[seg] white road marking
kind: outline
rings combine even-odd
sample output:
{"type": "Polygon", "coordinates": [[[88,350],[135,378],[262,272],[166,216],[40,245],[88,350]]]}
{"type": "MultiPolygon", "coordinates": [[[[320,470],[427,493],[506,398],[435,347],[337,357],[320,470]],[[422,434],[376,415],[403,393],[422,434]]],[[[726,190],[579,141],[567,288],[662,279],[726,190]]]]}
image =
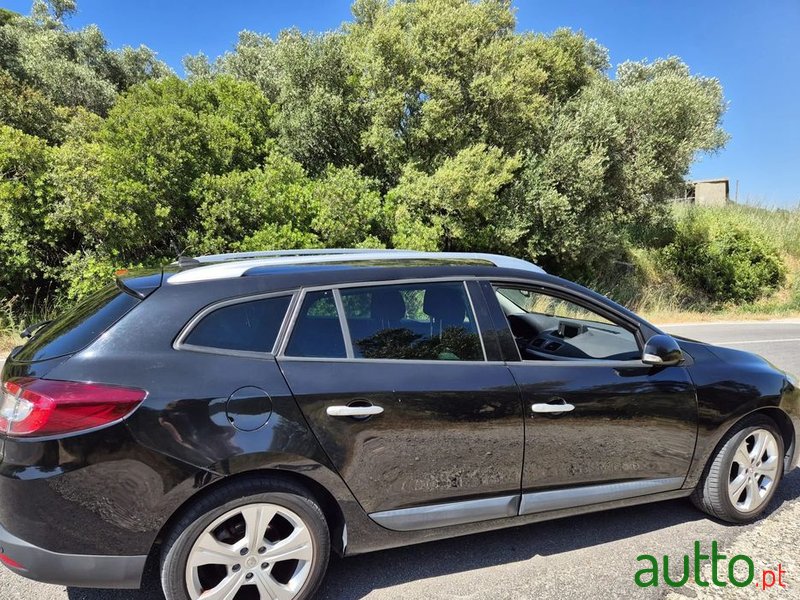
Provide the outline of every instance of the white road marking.
{"type": "Polygon", "coordinates": [[[800,320],[796,319],[783,319],[779,320],[767,320],[761,321],[757,320],[741,321],[703,321],[691,322],[669,323],[660,323],[655,325],[662,329],[666,328],[681,327],[694,327],[717,326],[754,326],[758,325],[765,326],[794,325],[800,325],[800,320]]]}
{"type": "Polygon", "coordinates": [[[734,341],[724,341],[716,342],[716,344],[721,345],[733,345],[756,344],[771,343],[794,342],[800,342],[800,338],[788,338],[784,339],[774,339],[756,340],[734,341]]]}

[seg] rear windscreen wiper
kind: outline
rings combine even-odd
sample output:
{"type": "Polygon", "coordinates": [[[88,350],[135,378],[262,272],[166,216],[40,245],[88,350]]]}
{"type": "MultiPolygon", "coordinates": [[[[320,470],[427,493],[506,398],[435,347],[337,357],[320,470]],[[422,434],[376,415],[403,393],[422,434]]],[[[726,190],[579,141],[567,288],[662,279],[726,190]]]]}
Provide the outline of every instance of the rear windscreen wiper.
{"type": "Polygon", "coordinates": [[[29,338],[38,330],[42,327],[52,322],[52,320],[45,320],[40,322],[33,324],[24,329],[21,333],[21,337],[25,338],[29,338]]]}

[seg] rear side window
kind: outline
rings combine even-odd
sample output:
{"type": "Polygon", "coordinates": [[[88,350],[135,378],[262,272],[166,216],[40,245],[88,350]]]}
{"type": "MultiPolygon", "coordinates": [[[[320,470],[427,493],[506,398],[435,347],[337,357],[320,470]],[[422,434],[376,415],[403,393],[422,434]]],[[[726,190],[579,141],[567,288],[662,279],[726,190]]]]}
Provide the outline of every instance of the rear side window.
{"type": "Polygon", "coordinates": [[[15,360],[22,362],[36,362],[75,353],[86,347],[141,301],[141,300],[120,290],[117,286],[113,285],[87,298],[46,326],[14,356],[15,360]]]}
{"type": "Polygon", "coordinates": [[[292,296],[288,295],[235,303],[215,309],[200,320],[192,329],[187,337],[183,340],[182,345],[187,346],[246,352],[267,353],[272,351],[292,296]]]}
{"type": "Polygon", "coordinates": [[[307,293],[299,312],[285,351],[286,356],[305,357],[346,358],[346,350],[340,322],[333,294],[331,290],[307,293]]]}
{"type": "Polygon", "coordinates": [[[480,361],[484,358],[476,321],[462,282],[438,282],[345,289],[341,290],[342,301],[355,357],[373,359],[437,360],[450,361],[480,361]]]}

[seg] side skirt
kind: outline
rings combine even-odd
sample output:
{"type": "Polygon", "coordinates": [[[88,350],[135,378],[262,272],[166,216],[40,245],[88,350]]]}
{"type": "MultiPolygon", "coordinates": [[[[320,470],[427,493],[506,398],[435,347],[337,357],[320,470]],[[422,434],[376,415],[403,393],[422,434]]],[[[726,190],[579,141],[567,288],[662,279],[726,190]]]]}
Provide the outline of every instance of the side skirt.
{"type": "Polygon", "coordinates": [[[372,513],[369,517],[381,526],[394,531],[414,531],[451,526],[579,507],[621,500],[675,490],[680,488],[684,478],[664,478],[575,487],[522,494],[446,503],[372,513]]]}
{"type": "Polygon", "coordinates": [[[638,480],[606,484],[593,485],[554,490],[527,493],[522,495],[519,514],[523,515],[607,502],[679,489],[684,481],[684,477],[672,478],[638,480]]]}
{"type": "Polygon", "coordinates": [[[474,500],[462,501],[372,513],[370,517],[381,526],[396,531],[411,531],[449,526],[514,516],[518,515],[520,502],[520,495],[514,495],[474,500]]]}
{"type": "Polygon", "coordinates": [[[373,527],[363,524],[357,533],[351,531],[346,557],[365,553],[432,541],[452,538],[574,516],[656,502],[688,497],[693,492],[692,487],[588,505],[475,522],[458,525],[404,532],[390,530],[380,526],[372,519],[367,520],[373,527]]]}

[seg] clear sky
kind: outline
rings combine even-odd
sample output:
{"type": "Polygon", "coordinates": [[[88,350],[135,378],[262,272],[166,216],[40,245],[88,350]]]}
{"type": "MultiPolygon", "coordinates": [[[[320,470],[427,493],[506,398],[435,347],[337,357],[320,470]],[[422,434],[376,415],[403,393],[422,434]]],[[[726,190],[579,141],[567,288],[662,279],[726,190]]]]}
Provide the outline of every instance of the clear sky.
{"type": "MultiPolygon", "coordinates": [[[[613,66],[626,60],[652,59],[672,55],[680,56],[696,73],[721,79],[729,106],[723,125],[732,137],[726,148],[716,155],[702,158],[691,171],[694,178],[729,177],[733,196],[739,180],[739,199],[771,205],[797,205],[800,201],[800,36],[800,0],[515,0],[519,30],[549,32],[561,26],[582,30],[609,49],[613,66]]],[[[127,0],[78,0],[79,14],[70,22],[75,28],[90,23],[98,24],[113,46],[146,44],[158,52],[161,58],[182,74],[181,57],[203,51],[212,58],[234,46],[238,31],[245,29],[272,34],[290,26],[317,31],[333,29],[350,17],[349,0],[226,0],[127,0]]],[[[2,6],[27,14],[30,0],[0,0],[2,6]]]]}

